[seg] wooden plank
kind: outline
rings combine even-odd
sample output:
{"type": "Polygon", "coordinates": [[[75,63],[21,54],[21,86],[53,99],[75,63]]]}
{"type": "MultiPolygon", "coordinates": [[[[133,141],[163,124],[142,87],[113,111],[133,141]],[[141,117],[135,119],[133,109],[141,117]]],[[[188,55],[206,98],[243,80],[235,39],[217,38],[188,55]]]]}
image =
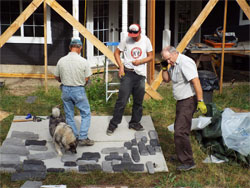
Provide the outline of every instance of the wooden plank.
{"type": "MultiPolygon", "coordinates": [[[[183,38],[179,44],[176,49],[181,53],[182,53],[184,49],[185,49],[187,45],[196,33],[198,29],[199,29],[201,25],[210,13],[219,0],[210,0],[203,9],[199,16],[196,19],[188,31],[183,38]]],[[[160,85],[163,79],[162,76],[162,72],[161,70],[157,77],[151,85],[152,89],[156,90],[160,85]]]]}
{"type": "Polygon", "coordinates": [[[149,38],[152,44],[153,52],[153,60],[147,64],[147,80],[148,84],[152,84],[153,80],[154,80],[155,66],[155,0],[149,0],[147,4],[147,14],[148,12],[147,21],[147,35],[149,38]]]}
{"type": "MultiPolygon", "coordinates": [[[[43,74],[34,74],[18,73],[0,73],[0,77],[13,78],[45,78],[45,75],[43,74]]],[[[50,74],[49,73],[47,77],[50,79],[54,79],[55,78],[54,75],[50,74]]]]}
{"type": "Polygon", "coordinates": [[[250,7],[248,3],[247,4],[246,0],[236,0],[239,5],[245,14],[248,18],[250,21],[250,7]]]}
{"type": "Polygon", "coordinates": [[[225,43],[225,35],[226,31],[227,17],[227,10],[228,2],[229,1],[225,0],[224,16],[223,31],[222,47],[221,65],[220,70],[221,68],[220,81],[220,94],[222,93],[223,81],[224,64],[224,59],[225,43]]]}
{"type": "MultiPolygon", "coordinates": [[[[107,57],[117,66],[118,66],[115,60],[113,52],[107,47],[97,38],[91,33],[80,23],[70,14],[59,4],[54,0],[45,0],[48,5],[53,9],[61,16],[70,24],[76,29],[87,39],[107,57]]],[[[162,98],[160,94],[158,93],[153,89],[146,83],[145,89],[146,87],[146,92],[153,98],[157,100],[162,100],[162,98]]]]}
{"type": "Polygon", "coordinates": [[[27,7],[17,18],[8,28],[0,37],[0,49],[8,40],[19,28],[30,16],[40,5],[44,0],[33,0],[27,7]]]}
{"type": "Polygon", "coordinates": [[[48,85],[47,78],[48,74],[47,69],[48,71],[47,64],[47,6],[46,2],[43,3],[44,17],[44,67],[45,75],[44,73],[45,77],[45,92],[48,93],[48,85]]]}

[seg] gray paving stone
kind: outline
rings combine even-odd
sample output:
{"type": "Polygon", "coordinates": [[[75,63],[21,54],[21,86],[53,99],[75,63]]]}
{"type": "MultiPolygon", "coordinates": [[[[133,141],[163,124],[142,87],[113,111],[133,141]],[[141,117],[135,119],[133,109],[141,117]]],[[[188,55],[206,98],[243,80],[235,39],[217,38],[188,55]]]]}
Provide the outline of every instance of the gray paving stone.
{"type": "Polygon", "coordinates": [[[41,171],[37,172],[20,172],[12,174],[11,179],[11,181],[29,180],[44,180],[46,177],[46,172],[42,172],[41,171]]]}
{"type": "Polygon", "coordinates": [[[123,154],[122,163],[133,163],[131,158],[129,154],[130,153],[125,153],[123,154]]]}
{"type": "Polygon", "coordinates": [[[66,161],[65,163],[64,161],[64,166],[72,167],[73,166],[77,166],[77,163],[73,161],[66,161]]]}
{"type": "Polygon", "coordinates": [[[124,147],[128,149],[129,150],[131,150],[132,146],[132,143],[128,141],[129,142],[125,142],[124,145],[124,147]]]}
{"type": "Polygon", "coordinates": [[[121,161],[117,160],[112,160],[112,165],[119,164],[121,164],[121,161]]]}
{"type": "Polygon", "coordinates": [[[154,148],[156,152],[161,152],[162,151],[161,146],[155,146],[154,148]]]}
{"type": "Polygon", "coordinates": [[[154,174],[155,172],[153,163],[151,161],[147,161],[146,164],[147,169],[149,174],[154,174]]]}
{"type": "Polygon", "coordinates": [[[53,172],[60,173],[65,172],[65,169],[63,168],[49,168],[48,167],[47,172],[53,172]]]}
{"type": "Polygon", "coordinates": [[[32,145],[45,146],[47,142],[46,140],[25,140],[25,145],[28,146],[32,145]]]}
{"type": "Polygon", "coordinates": [[[5,167],[13,167],[17,165],[21,164],[20,156],[15,154],[0,154],[0,166],[5,167]]]}
{"type": "Polygon", "coordinates": [[[113,165],[113,171],[116,172],[123,172],[121,171],[127,170],[133,172],[143,172],[144,170],[144,164],[140,164],[126,163],[120,163],[122,164],[113,165]]]}
{"type": "Polygon", "coordinates": [[[29,145],[31,146],[27,146],[28,151],[29,150],[38,151],[47,151],[48,149],[48,147],[47,146],[33,145],[29,145]]]}
{"type": "Polygon", "coordinates": [[[136,131],[135,134],[135,138],[138,144],[139,140],[140,142],[142,137],[147,137],[147,133],[144,131],[136,131]]]}
{"type": "Polygon", "coordinates": [[[76,155],[70,154],[65,154],[61,157],[61,161],[63,162],[70,161],[76,161],[77,157],[76,155]]]}
{"type": "Polygon", "coordinates": [[[146,136],[144,136],[141,138],[141,143],[142,141],[145,145],[146,144],[148,140],[146,136]]]}
{"type": "Polygon", "coordinates": [[[136,162],[139,162],[140,160],[140,156],[137,148],[136,147],[132,147],[131,152],[132,159],[136,162]]]}
{"type": "Polygon", "coordinates": [[[43,153],[31,154],[27,156],[28,159],[41,160],[51,159],[57,157],[57,154],[54,152],[47,152],[43,153]]]}
{"type": "Polygon", "coordinates": [[[151,139],[155,139],[159,140],[158,135],[158,133],[154,130],[150,130],[149,132],[148,130],[148,134],[150,138],[151,139]]]}
{"type": "Polygon", "coordinates": [[[87,164],[85,165],[80,165],[79,168],[79,172],[86,172],[91,171],[102,170],[101,165],[97,164],[87,164]]]}
{"type": "Polygon", "coordinates": [[[44,165],[44,162],[41,160],[25,160],[24,159],[23,164],[29,164],[40,165],[44,165]]]}
{"type": "Polygon", "coordinates": [[[17,172],[15,171],[17,170],[13,167],[0,167],[0,172],[13,173],[17,172]]]}
{"type": "Polygon", "coordinates": [[[135,138],[131,140],[132,146],[137,146],[137,142],[135,138]]]}
{"type": "Polygon", "coordinates": [[[29,164],[23,164],[22,169],[23,167],[23,171],[46,171],[46,166],[45,165],[41,165],[29,164]]]}
{"type": "Polygon", "coordinates": [[[113,172],[112,165],[112,161],[102,161],[102,171],[107,172],[113,172]]]}
{"type": "Polygon", "coordinates": [[[124,147],[109,147],[107,148],[103,148],[101,151],[102,154],[109,154],[113,152],[118,152],[116,153],[122,154],[127,152],[127,149],[124,147]]]}
{"type": "Polygon", "coordinates": [[[4,145],[0,148],[0,153],[5,154],[15,154],[23,156],[25,156],[29,155],[29,153],[28,149],[24,146],[18,146],[6,144],[4,145]]]}
{"type": "Polygon", "coordinates": [[[144,143],[140,141],[138,144],[139,151],[140,155],[145,156],[149,155],[149,154],[146,147],[144,143]]]}
{"type": "Polygon", "coordinates": [[[95,160],[97,163],[98,161],[99,160],[101,156],[99,152],[83,152],[81,158],[76,159],[79,160],[95,160]]]}
{"type": "Polygon", "coordinates": [[[156,146],[160,146],[159,140],[157,139],[150,139],[150,145],[154,147],[156,146]]]}
{"type": "Polygon", "coordinates": [[[153,149],[155,148],[150,145],[146,145],[147,151],[148,151],[150,155],[155,155],[156,153],[155,149],[153,149]]]}
{"type": "Polygon", "coordinates": [[[40,188],[42,186],[42,182],[40,181],[27,181],[19,188],[40,188]]]}
{"type": "Polygon", "coordinates": [[[82,165],[91,164],[97,164],[96,160],[77,160],[76,162],[78,166],[82,165]]]}
{"type": "Polygon", "coordinates": [[[26,140],[27,139],[31,139],[35,140],[39,138],[39,135],[37,134],[32,133],[34,132],[24,131],[25,132],[19,131],[12,131],[11,137],[13,138],[14,137],[26,140]]]}
{"type": "Polygon", "coordinates": [[[122,156],[121,156],[116,152],[111,152],[110,155],[105,156],[105,160],[107,161],[118,160],[122,160],[122,156]]]}
{"type": "Polygon", "coordinates": [[[21,146],[25,146],[25,144],[23,140],[23,139],[12,137],[14,138],[6,138],[3,143],[2,145],[8,144],[9,145],[21,146]]]}

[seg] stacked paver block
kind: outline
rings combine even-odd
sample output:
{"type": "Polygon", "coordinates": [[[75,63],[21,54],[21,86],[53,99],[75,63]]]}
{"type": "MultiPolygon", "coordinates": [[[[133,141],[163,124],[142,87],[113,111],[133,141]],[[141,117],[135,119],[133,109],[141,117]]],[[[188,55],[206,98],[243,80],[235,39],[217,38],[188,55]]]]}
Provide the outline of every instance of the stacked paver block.
{"type": "Polygon", "coordinates": [[[27,181],[19,188],[40,188],[42,186],[42,182],[40,181],[27,181]]]}
{"type": "Polygon", "coordinates": [[[23,164],[20,167],[17,171],[16,173],[12,174],[11,179],[11,181],[28,180],[43,180],[45,179],[47,170],[46,171],[46,166],[45,166],[43,161],[31,160],[24,160],[23,164]]]}

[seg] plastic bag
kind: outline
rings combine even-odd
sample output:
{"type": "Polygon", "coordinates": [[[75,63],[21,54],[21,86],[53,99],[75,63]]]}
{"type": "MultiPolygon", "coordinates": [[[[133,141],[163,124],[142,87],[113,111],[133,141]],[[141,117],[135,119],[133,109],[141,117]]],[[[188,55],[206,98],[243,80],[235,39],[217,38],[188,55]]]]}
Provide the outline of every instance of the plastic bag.
{"type": "MultiPolygon", "coordinates": [[[[192,121],[191,130],[198,130],[202,129],[211,123],[211,117],[206,117],[200,116],[197,118],[193,118],[192,121]]],[[[174,124],[172,124],[168,126],[168,130],[172,132],[174,132],[174,124]]]]}
{"type": "Polygon", "coordinates": [[[227,147],[239,152],[241,154],[245,156],[249,155],[250,153],[250,112],[246,113],[236,113],[230,109],[229,108],[225,108],[223,113],[222,114],[222,120],[221,124],[222,134],[223,139],[227,147]]]}

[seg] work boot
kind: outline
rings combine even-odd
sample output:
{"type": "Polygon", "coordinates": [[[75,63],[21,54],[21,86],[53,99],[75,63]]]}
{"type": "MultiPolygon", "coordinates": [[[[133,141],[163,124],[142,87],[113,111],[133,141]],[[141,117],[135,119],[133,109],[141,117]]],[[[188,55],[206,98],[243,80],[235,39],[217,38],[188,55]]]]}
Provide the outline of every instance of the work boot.
{"type": "Polygon", "coordinates": [[[110,123],[107,129],[106,134],[109,136],[111,136],[114,132],[117,127],[113,125],[110,123]]]}
{"type": "Polygon", "coordinates": [[[137,131],[143,131],[144,130],[143,126],[139,123],[129,123],[129,129],[133,129],[137,131]]]}
{"type": "Polygon", "coordinates": [[[194,164],[183,164],[177,167],[178,172],[179,171],[186,171],[196,168],[196,165],[194,164]]]}
{"type": "Polygon", "coordinates": [[[94,145],[94,141],[89,139],[90,138],[85,138],[87,139],[79,139],[78,141],[78,145],[81,146],[90,146],[94,145]]]}

